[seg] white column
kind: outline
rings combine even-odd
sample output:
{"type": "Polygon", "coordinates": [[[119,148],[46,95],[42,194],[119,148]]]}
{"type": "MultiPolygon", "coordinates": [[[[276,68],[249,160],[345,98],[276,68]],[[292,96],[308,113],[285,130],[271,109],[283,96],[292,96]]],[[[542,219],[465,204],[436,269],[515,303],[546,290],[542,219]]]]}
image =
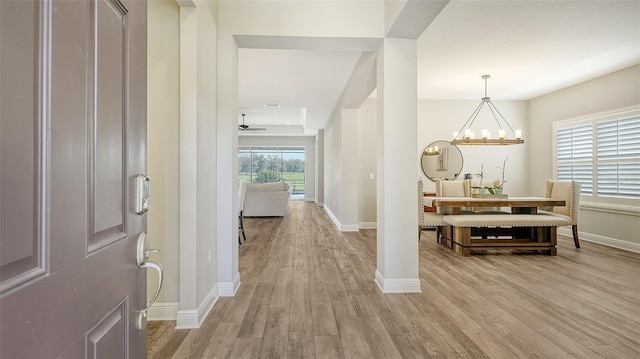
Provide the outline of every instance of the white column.
{"type": "Polygon", "coordinates": [[[418,240],[416,206],[416,155],[417,139],[415,134],[417,129],[417,41],[410,39],[386,38],[378,51],[377,64],[378,125],[378,135],[377,230],[377,259],[376,282],[384,293],[421,292],[418,267],[418,240]]]}
{"type": "Polygon", "coordinates": [[[197,316],[193,316],[197,312],[196,281],[197,213],[197,86],[197,16],[195,7],[180,7],[180,14],[180,217],[180,291],[180,303],[177,315],[177,328],[190,328],[197,327],[197,316]]]}
{"type": "Polygon", "coordinates": [[[238,188],[237,179],[237,150],[238,136],[237,131],[238,115],[237,111],[238,95],[238,48],[233,36],[220,27],[218,39],[217,76],[217,170],[217,259],[218,283],[220,296],[233,296],[240,285],[240,277],[238,268],[238,239],[237,235],[238,221],[237,208],[238,210],[237,195],[238,188]]]}

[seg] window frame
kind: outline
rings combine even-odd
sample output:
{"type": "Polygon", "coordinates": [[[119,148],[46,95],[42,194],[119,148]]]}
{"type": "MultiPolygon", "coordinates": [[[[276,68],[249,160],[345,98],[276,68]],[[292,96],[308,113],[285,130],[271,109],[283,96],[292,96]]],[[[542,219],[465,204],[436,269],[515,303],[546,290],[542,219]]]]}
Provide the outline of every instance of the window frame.
{"type": "Polygon", "coordinates": [[[554,121],[552,126],[553,150],[552,157],[554,179],[558,180],[559,164],[566,163],[585,164],[588,160],[563,161],[559,161],[558,156],[558,131],[563,129],[572,128],[585,125],[591,125],[592,137],[591,155],[592,177],[592,194],[581,194],[581,207],[615,213],[623,212],[629,214],[640,215],[640,198],[620,197],[601,195],[598,194],[598,166],[608,162],[636,162],[640,159],[640,155],[622,159],[598,158],[598,124],[600,123],[636,117],[640,117],[640,104],[632,106],[568,119],[554,121]]]}

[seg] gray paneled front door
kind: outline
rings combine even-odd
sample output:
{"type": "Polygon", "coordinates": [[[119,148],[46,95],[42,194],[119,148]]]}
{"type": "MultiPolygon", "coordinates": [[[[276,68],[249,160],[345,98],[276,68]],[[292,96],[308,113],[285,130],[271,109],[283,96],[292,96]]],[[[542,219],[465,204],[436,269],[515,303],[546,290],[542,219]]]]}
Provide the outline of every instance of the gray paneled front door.
{"type": "Polygon", "coordinates": [[[0,0],[0,358],[142,358],[146,356],[146,334],[135,327],[136,314],[146,303],[146,272],[136,265],[136,239],[146,228],[146,216],[134,213],[133,178],[146,169],[146,2],[139,0],[0,0]]]}

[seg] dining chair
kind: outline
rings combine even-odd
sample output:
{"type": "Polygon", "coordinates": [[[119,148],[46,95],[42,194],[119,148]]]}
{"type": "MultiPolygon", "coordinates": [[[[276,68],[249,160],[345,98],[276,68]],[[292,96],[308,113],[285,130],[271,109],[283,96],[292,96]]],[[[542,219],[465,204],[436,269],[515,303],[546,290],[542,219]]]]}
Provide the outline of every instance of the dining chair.
{"type": "Polygon", "coordinates": [[[425,212],[424,207],[426,206],[423,188],[423,183],[421,179],[418,182],[418,222],[419,226],[418,230],[419,235],[418,237],[420,241],[423,226],[424,227],[435,227],[436,231],[436,239],[439,244],[441,237],[441,227],[445,225],[443,218],[444,215],[442,213],[434,212],[425,212]]]}
{"type": "Polygon", "coordinates": [[[557,206],[544,210],[537,211],[540,213],[555,215],[569,220],[572,227],[572,231],[575,247],[580,248],[578,233],[578,219],[581,184],[576,181],[563,181],[547,180],[546,185],[546,197],[554,199],[565,200],[567,206],[557,206]]]}
{"type": "Polygon", "coordinates": [[[244,206],[246,194],[246,189],[247,181],[241,180],[238,187],[238,219],[239,217],[238,224],[238,236],[239,246],[242,242],[240,236],[241,234],[246,242],[246,236],[244,228],[243,218],[244,206]]]}
{"type": "Polygon", "coordinates": [[[436,197],[470,197],[471,195],[470,180],[466,179],[461,181],[453,180],[455,181],[443,180],[438,179],[436,182],[436,197]]]}

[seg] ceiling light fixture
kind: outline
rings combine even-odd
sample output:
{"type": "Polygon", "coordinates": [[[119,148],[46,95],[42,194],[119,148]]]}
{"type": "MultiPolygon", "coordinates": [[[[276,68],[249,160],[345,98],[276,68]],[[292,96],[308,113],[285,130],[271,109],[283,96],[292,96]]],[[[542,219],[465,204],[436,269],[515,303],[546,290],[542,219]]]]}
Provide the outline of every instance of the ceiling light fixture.
{"type": "Polygon", "coordinates": [[[264,107],[267,108],[278,108],[282,106],[279,104],[265,104],[264,107]]]}
{"type": "Polygon", "coordinates": [[[487,80],[491,75],[483,75],[482,78],[485,82],[485,95],[476,109],[462,127],[460,131],[453,133],[453,139],[450,143],[453,145],[506,145],[520,144],[524,143],[521,130],[514,130],[504,117],[498,110],[487,95],[487,80]],[[486,129],[482,129],[481,134],[481,138],[475,138],[475,134],[471,128],[477,116],[486,103],[499,128],[498,134],[498,138],[491,138],[490,132],[486,129]],[[500,117],[513,134],[513,138],[509,139],[499,119],[500,117]]]}

